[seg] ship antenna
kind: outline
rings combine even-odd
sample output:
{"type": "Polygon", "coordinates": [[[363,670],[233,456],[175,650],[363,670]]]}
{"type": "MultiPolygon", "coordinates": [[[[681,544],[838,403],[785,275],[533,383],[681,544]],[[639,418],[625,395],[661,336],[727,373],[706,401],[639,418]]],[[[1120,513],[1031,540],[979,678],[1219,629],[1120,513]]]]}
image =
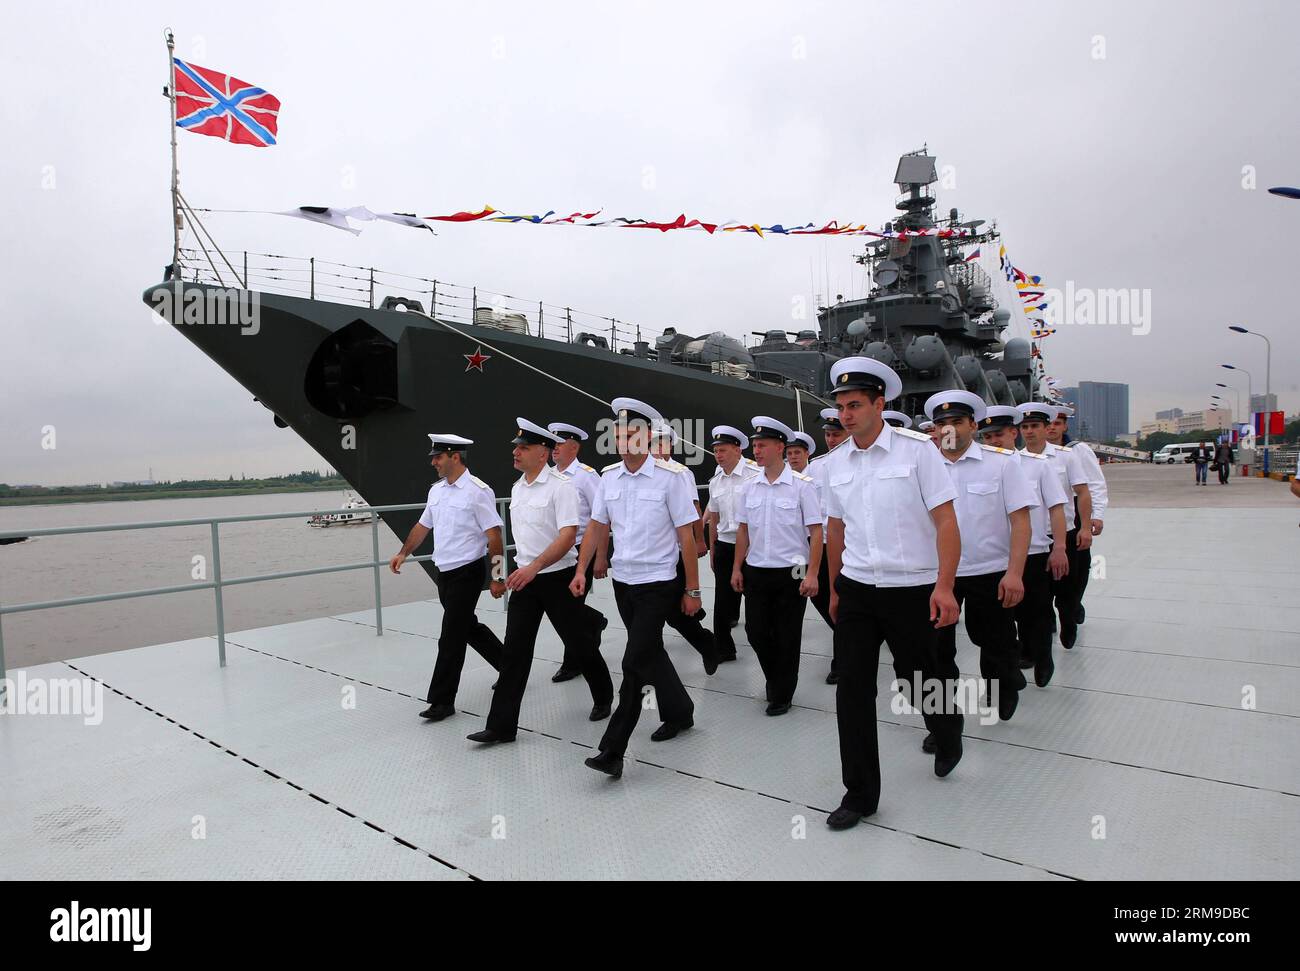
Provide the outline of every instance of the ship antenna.
{"type": "Polygon", "coordinates": [[[182,217],[179,198],[176,125],[177,119],[176,92],[176,78],[174,52],[174,34],[170,28],[165,28],[164,33],[168,52],[169,80],[166,90],[170,104],[171,186],[173,237],[174,242],[173,249],[172,273],[173,278],[180,279],[180,235],[182,223],[182,217]]]}

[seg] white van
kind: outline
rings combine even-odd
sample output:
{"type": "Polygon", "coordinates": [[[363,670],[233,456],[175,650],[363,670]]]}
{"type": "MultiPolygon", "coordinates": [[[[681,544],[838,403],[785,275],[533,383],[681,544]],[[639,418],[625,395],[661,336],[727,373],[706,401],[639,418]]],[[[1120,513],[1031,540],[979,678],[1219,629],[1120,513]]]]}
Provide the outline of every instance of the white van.
{"type": "MultiPolygon", "coordinates": [[[[1201,444],[1200,442],[1188,443],[1170,444],[1163,447],[1154,454],[1153,459],[1154,464],[1170,464],[1191,462],[1191,455],[1201,444]]],[[[1215,443],[1211,441],[1208,445],[1212,452],[1215,443]]]]}

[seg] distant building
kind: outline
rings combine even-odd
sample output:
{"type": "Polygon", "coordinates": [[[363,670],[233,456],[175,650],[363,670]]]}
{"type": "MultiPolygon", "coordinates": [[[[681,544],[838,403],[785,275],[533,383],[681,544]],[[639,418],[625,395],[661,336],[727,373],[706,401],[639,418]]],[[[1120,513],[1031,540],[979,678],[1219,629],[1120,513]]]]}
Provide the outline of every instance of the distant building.
{"type": "Polygon", "coordinates": [[[1271,393],[1267,395],[1263,394],[1250,395],[1250,411],[1253,413],[1267,411],[1274,411],[1279,410],[1277,404],[1277,397],[1275,393],[1271,393]]]}
{"type": "Polygon", "coordinates": [[[1138,433],[1134,432],[1132,432],[1117,436],[1116,440],[1130,446],[1136,446],[1138,439],[1138,433]]]}
{"type": "Polygon", "coordinates": [[[1140,427],[1138,434],[1140,438],[1147,438],[1154,434],[1160,433],[1177,434],[1177,420],[1171,418],[1157,419],[1157,420],[1143,423],[1140,427]]]}
{"type": "Polygon", "coordinates": [[[149,479],[143,480],[117,481],[109,483],[109,487],[115,488],[129,486],[152,486],[156,484],[154,480],[149,479]]]}
{"type": "Polygon", "coordinates": [[[1156,412],[1155,416],[1156,420],[1175,420],[1183,415],[1183,409],[1177,407],[1156,412]]]}
{"type": "Polygon", "coordinates": [[[1232,416],[1231,409],[1218,409],[1214,410],[1199,411],[1186,413],[1177,420],[1176,429],[1177,434],[1184,434],[1201,430],[1219,430],[1229,428],[1232,423],[1232,416]]]}
{"type": "Polygon", "coordinates": [[[1116,441],[1129,430],[1129,388],[1127,384],[1119,383],[1082,381],[1077,388],[1061,389],[1064,400],[1075,408],[1075,415],[1069,421],[1069,433],[1072,438],[1102,442],[1116,441]]]}

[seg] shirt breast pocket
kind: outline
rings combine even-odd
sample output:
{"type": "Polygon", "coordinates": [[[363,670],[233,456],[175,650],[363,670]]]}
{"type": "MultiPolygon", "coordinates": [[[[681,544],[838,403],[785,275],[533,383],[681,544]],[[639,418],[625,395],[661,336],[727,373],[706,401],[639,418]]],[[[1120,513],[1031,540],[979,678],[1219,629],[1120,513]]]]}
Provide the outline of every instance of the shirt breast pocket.
{"type": "Polygon", "coordinates": [[[799,525],[799,502],[795,499],[779,499],[774,503],[776,521],[784,525],[799,525]]]}
{"type": "Polygon", "coordinates": [[[995,482],[969,482],[966,489],[968,494],[980,497],[995,496],[998,491],[998,484],[995,482]]]}

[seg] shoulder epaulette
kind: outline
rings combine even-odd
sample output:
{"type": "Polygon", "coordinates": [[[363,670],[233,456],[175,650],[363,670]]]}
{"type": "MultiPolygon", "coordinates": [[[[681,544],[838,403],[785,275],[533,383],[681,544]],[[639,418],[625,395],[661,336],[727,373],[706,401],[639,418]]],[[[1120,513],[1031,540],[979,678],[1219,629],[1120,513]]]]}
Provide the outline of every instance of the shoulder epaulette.
{"type": "Polygon", "coordinates": [[[602,473],[618,468],[622,463],[621,461],[612,463],[601,470],[602,473]]]}
{"type": "Polygon", "coordinates": [[[749,458],[745,458],[744,461],[747,466],[756,469],[761,468],[755,460],[749,458]]]}
{"type": "Polygon", "coordinates": [[[471,474],[469,477],[470,481],[483,489],[491,491],[491,487],[486,482],[471,474]]]}
{"type": "Polygon", "coordinates": [[[1015,454],[1013,450],[1006,449],[1001,447],[989,445],[985,443],[981,443],[981,448],[987,451],[1007,455],[1015,454]]]}
{"type": "Polygon", "coordinates": [[[814,481],[811,477],[804,473],[791,470],[794,477],[802,480],[810,482],[814,481]]]}
{"type": "Polygon", "coordinates": [[[596,470],[592,467],[583,463],[579,463],[579,467],[585,471],[595,473],[596,470]]]}
{"type": "Polygon", "coordinates": [[[1024,450],[1019,450],[1018,454],[1038,460],[1046,460],[1046,452],[1042,453],[1035,453],[1024,450]]]}
{"type": "Polygon", "coordinates": [[[910,429],[895,427],[892,432],[914,439],[931,442],[930,435],[910,429]]]}
{"type": "Polygon", "coordinates": [[[685,466],[677,462],[660,458],[655,458],[655,462],[656,466],[670,472],[679,473],[683,473],[687,471],[685,466]]]}

